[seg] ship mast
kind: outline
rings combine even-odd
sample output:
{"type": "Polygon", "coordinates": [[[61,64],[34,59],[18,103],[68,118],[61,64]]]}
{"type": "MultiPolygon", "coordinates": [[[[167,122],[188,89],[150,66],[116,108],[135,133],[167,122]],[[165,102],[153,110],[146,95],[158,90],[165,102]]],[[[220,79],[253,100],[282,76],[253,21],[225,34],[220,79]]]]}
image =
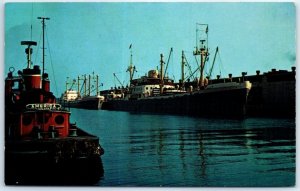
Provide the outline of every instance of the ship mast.
{"type": "Polygon", "coordinates": [[[185,59],[184,55],[184,51],[182,51],[182,56],[181,69],[181,80],[183,85],[184,81],[184,70],[185,62],[184,57],[185,59]]]}
{"type": "Polygon", "coordinates": [[[164,70],[163,72],[164,67],[163,54],[160,54],[161,59],[160,60],[161,67],[160,72],[160,82],[161,80],[160,87],[160,93],[162,94],[163,93],[164,79],[164,70]]]}
{"type": "Polygon", "coordinates": [[[43,64],[42,67],[42,80],[44,77],[44,73],[45,57],[45,20],[50,20],[50,18],[46,17],[38,17],[37,19],[43,20],[42,21],[42,27],[43,31],[42,29],[43,34],[42,32],[43,39],[43,43],[41,44],[43,44],[42,51],[43,49],[42,64],[43,64]]]}
{"type": "Polygon", "coordinates": [[[77,92],[79,98],[80,96],[80,76],[78,76],[77,83],[78,81],[77,86],[78,84],[77,89],[78,89],[77,92]]]}
{"type": "Polygon", "coordinates": [[[99,93],[99,89],[98,85],[99,81],[99,77],[100,76],[96,75],[96,94],[98,97],[99,93]]]}
{"type": "Polygon", "coordinates": [[[128,71],[130,76],[129,87],[131,84],[131,82],[133,79],[134,72],[136,71],[135,68],[135,66],[133,66],[133,62],[132,55],[133,57],[132,52],[132,45],[131,43],[129,47],[130,51],[130,64],[127,70],[127,73],[128,71]]]}
{"type": "Polygon", "coordinates": [[[88,78],[88,96],[90,96],[91,90],[91,76],[89,73],[88,78]]]}
{"type": "Polygon", "coordinates": [[[200,78],[198,83],[198,87],[200,88],[204,87],[204,77],[203,73],[204,71],[205,63],[209,54],[208,53],[208,24],[198,24],[197,22],[196,27],[196,39],[198,39],[198,32],[201,31],[205,33],[204,35],[199,35],[200,39],[199,42],[201,43],[196,42],[196,49],[193,53],[195,56],[200,55],[200,78]],[[206,28],[201,30],[200,29],[204,27],[206,28]],[[201,27],[199,30],[198,27],[201,27]]]}
{"type": "Polygon", "coordinates": [[[87,82],[86,74],[84,74],[84,96],[88,95],[87,94],[86,92],[87,86],[87,85],[86,82],[87,84],[86,80],[87,82]]]}

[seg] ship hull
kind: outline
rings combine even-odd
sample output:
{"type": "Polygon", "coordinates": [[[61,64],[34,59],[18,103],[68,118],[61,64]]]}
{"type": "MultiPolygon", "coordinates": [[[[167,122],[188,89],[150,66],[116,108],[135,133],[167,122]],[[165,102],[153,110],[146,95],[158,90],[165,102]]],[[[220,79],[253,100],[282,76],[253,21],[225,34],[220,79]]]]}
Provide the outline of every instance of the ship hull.
{"type": "Polygon", "coordinates": [[[89,99],[84,99],[72,101],[64,101],[62,100],[61,99],[60,104],[65,107],[76,108],[89,109],[93,110],[97,110],[101,109],[103,101],[99,98],[87,98],[89,99]]]}
{"type": "Polygon", "coordinates": [[[249,97],[247,105],[247,115],[255,117],[264,117],[287,118],[296,118],[296,87],[295,72],[279,72],[277,73],[264,75],[262,76],[250,76],[249,78],[253,81],[252,83],[253,85],[249,93],[249,97]]]}
{"type": "Polygon", "coordinates": [[[81,131],[78,131],[79,135],[75,137],[41,139],[5,140],[5,184],[8,185],[87,185],[96,184],[103,175],[104,171],[103,170],[102,162],[100,157],[104,151],[99,145],[99,138],[87,134],[83,135],[81,131]]]}
{"type": "Polygon", "coordinates": [[[123,99],[116,100],[111,100],[103,103],[102,109],[110,110],[114,110],[136,112],[157,113],[162,114],[166,114],[185,115],[199,117],[227,117],[240,118],[245,116],[245,107],[247,100],[247,96],[250,89],[244,88],[235,88],[237,89],[219,90],[203,90],[194,93],[169,96],[160,96],[151,98],[135,100],[121,100],[123,99]]]}

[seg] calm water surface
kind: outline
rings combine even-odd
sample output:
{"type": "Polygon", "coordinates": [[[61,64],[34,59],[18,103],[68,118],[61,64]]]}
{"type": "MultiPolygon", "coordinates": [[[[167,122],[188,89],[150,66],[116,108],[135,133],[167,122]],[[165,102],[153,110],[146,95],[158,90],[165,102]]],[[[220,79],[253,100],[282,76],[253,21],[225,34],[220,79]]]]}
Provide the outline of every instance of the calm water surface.
{"type": "Polygon", "coordinates": [[[207,187],[240,186],[293,186],[295,182],[295,120],[285,119],[253,119],[240,120],[202,119],[178,116],[158,115],[132,114],[125,112],[83,110],[79,109],[71,109],[71,120],[83,129],[100,137],[101,146],[106,150],[102,158],[105,174],[98,183],[99,186],[203,186],[207,187]]]}

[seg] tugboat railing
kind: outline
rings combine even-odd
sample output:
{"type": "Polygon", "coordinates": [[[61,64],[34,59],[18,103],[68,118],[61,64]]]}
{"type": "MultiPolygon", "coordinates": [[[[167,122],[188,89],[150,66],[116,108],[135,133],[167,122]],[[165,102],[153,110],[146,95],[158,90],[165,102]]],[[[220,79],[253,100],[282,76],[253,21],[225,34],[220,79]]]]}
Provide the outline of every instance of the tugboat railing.
{"type": "Polygon", "coordinates": [[[33,104],[28,104],[26,105],[26,109],[41,110],[61,110],[62,106],[60,104],[46,103],[35,103],[33,104]]]}

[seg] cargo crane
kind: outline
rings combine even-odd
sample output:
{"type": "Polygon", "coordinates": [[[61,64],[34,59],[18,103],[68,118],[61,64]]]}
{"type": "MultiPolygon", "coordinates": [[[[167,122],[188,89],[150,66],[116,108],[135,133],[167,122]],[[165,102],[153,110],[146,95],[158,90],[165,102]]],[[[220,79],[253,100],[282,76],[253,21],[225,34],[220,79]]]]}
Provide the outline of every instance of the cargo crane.
{"type": "Polygon", "coordinates": [[[73,79],[72,83],[68,82],[69,77],[67,77],[66,84],[66,90],[68,90],[68,91],[72,90],[73,85],[77,82],[75,81],[77,80],[73,79]],[[71,84],[71,85],[68,89],[68,85],[71,84]]]}
{"type": "Polygon", "coordinates": [[[166,76],[166,71],[167,73],[168,66],[170,59],[171,56],[173,51],[173,48],[171,48],[170,51],[168,58],[168,60],[166,66],[165,71],[163,76],[166,76]]]}
{"type": "Polygon", "coordinates": [[[76,81],[77,80],[73,79],[72,83],[69,89],[70,90],[72,90],[73,86],[76,82],[76,81]]]}
{"type": "Polygon", "coordinates": [[[217,46],[215,53],[212,65],[209,72],[208,77],[211,78],[211,76],[215,62],[217,54],[219,50],[217,46]]]}
{"type": "Polygon", "coordinates": [[[115,78],[116,80],[117,78],[117,80],[121,86],[122,87],[124,87],[123,83],[122,83],[116,75],[114,72],[113,74],[115,78]]]}
{"type": "Polygon", "coordinates": [[[195,79],[194,74],[199,70],[199,66],[193,73],[191,67],[184,53],[184,51],[182,51],[182,62],[184,65],[185,67],[186,65],[189,71],[189,76],[187,78],[183,78],[183,82],[187,80],[185,79],[190,79],[192,76],[194,81],[195,79]]]}
{"type": "MultiPolygon", "coordinates": [[[[218,47],[217,47],[215,52],[214,57],[212,64],[212,65],[207,76],[210,80],[212,73],[216,59],[216,57],[219,51],[218,47]]],[[[189,69],[190,75],[188,78],[184,78],[187,79],[191,77],[194,77],[194,74],[200,69],[199,67],[195,70],[193,71],[195,72],[191,72],[191,68],[186,59],[185,55],[183,54],[185,60],[189,69]]],[[[197,65],[199,66],[198,62],[197,65]]],[[[208,60],[207,58],[206,61],[208,60]]]]}

